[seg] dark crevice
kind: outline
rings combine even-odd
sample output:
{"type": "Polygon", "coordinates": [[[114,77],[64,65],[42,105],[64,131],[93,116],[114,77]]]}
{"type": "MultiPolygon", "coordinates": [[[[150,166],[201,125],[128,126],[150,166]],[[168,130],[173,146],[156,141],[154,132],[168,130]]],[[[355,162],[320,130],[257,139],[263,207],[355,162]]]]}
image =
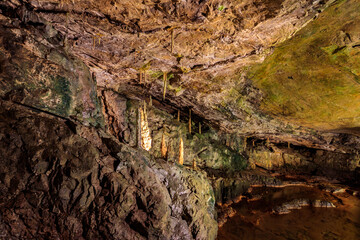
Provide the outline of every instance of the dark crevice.
{"type": "Polygon", "coordinates": [[[185,207],[184,207],[182,216],[181,216],[183,220],[184,220],[186,221],[188,225],[190,225],[192,221],[192,218],[188,211],[189,210],[185,207]]]}
{"type": "Polygon", "coordinates": [[[239,59],[245,58],[258,54],[258,51],[261,49],[259,48],[258,50],[254,50],[249,53],[245,54],[239,55],[234,56],[228,59],[222,60],[209,65],[205,64],[194,65],[191,69],[193,71],[200,71],[207,70],[214,67],[221,65],[225,65],[225,64],[234,62],[239,59]]]}
{"type": "Polygon", "coordinates": [[[339,47],[335,49],[332,53],[333,54],[335,54],[340,51],[344,49],[345,48],[347,47],[345,46],[341,46],[343,47],[339,47]]]}
{"type": "Polygon", "coordinates": [[[140,196],[136,196],[136,203],[138,207],[138,209],[143,210],[141,211],[147,212],[147,208],[145,204],[143,202],[140,196]]]}
{"type": "Polygon", "coordinates": [[[134,219],[133,220],[133,215],[131,212],[125,219],[125,221],[129,226],[131,229],[138,233],[142,236],[148,239],[148,232],[146,228],[138,221],[134,219]]]}
{"type": "Polygon", "coordinates": [[[65,123],[74,134],[76,134],[77,133],[76,128],[76,124],[72,121],[68,119],[65,121],[65,123]]]}
{"type": "Polygon", "coordinates": [[[25,104],[13,101],[9,100],[11,101],[5,99],[1,97],[0,98],[1,100],[13,103],[14,104],[24,107],[33,111],[37,113],[44,113],[53,117],[59,118],[66,121],[71,121],[68,118],[52,113],[35,107],[25,104]]]}
{"type": "Polygon", "coordinates": [[[85,16],[93,17],[101,19],[106,19],[108,22],[121,28],[124,33],[133,33],[131,34],[142,33],[149,34],[164,30],[164,28],[156,28],[149,30],[144,30],[146,31],[141,30],[141,29],[137,22],[132,22],[129,24],[127,24],[119,20],[118,20],[111,18],[111,16],[106,14],[102,16],[92,13],[87,11],[81,12],[75,10],[61,9],[62,8],[53,9],[37,8],[33,11],[40,13],[61,14],[76,14],[82,16],[87,15],[85,16]]]}

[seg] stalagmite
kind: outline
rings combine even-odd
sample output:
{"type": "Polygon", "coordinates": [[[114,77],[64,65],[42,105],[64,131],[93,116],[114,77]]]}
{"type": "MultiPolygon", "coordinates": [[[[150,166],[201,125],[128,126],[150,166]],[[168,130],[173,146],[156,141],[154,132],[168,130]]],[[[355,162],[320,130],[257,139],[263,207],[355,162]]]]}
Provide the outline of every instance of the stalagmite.
{"type": "Polygon", "coordinates": [[[183,165],[184,159],[184,151],[183,140],[184,139],[180,138],[179,151],[179,164],[182,165],[183,165]]]}
{"type": "Polygon", "coordinates": [[[163,85],[164,83],[163,92],[163,100],[165,100],[166,95],[167,81],[167,74],[165,71],[163,74],[163,85]]]}

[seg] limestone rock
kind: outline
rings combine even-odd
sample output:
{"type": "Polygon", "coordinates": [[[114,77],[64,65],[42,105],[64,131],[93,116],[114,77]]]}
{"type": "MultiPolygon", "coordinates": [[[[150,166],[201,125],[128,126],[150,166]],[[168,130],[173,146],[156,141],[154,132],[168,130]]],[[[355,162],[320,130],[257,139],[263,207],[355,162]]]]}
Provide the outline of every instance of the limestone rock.
{"type": "Polygon", "coordinates": [[[0,116],[1,156],[0,209],[2,236],[9,238],[68,239],[215,239],[217,231],[217,224],[215,220],[214,197],[211,186],[204,173],[184,169],[166,162],[158,162],[142,152],[122,144],[113,137],[98,130],[78,125],[78,135],[63,120],[44,113],[33,116],[33,110],[1,100],[0,116]],[[10,126],[16,126],[15,130],[10,126]]]}

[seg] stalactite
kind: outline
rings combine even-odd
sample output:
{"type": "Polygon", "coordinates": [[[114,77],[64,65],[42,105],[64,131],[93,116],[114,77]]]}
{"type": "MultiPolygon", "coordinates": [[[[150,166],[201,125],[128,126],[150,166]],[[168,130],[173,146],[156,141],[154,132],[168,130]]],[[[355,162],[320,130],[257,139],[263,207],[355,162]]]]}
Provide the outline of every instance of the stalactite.
{"type": "Polygon", "coordinates": [[[167,82],[167,74],[165,71],[163,74],[163,81],[164,85],[163,92],[163,100],[165,101],[166,94],[167,82]]]}
{"type": "Polygon", "coordinates": [[[179,151],[179,164],[182,165],[183,165],[184,159],[184,151],[183,140],[184,139],[180,138],[179,151]]]}
{"type": "Polygon", "coordinates": [[[180,122],[180,110],[178,110],[177,115],[177,121],[180,122]]]}
{"type": "Polygon", "coordinates": [[[99,46],[101,43],[101,38],[105,35],[103,35],[99,33],[96,34],[99,41],[99,46]]]}
{"type": "Polygon", "coordinates": [[[99,33],[97,33],[96,36],[91,37],[93,38],[93,49],[95,49],[96,43],[96,39],[98,39],[99,43],[100,46],[101,42],[101,38],[105,35],[103,35],[99,33]]]}
{"type": "Polygon", "coordinates": [[[244,152],[246,150],[247,144],[247,137],[245,137],[244,140],[244,152]]]}
{"type": "Polygon", "coordinates": [[[152,107],[152,96],[150,94],[149,101],[149,106],[152,107]]]}
{"type": "Polygon", "coordinates": [[[142,76],[142,71],[140,71],[139,76],[139,83],[142,84],[142,78],[143,74],[142,76]]]}
{"type": "Polygon", "coordinates": [[[189,109],[189,119],[188,126],[189,132],[191,135],[191,109],[189,109]]]}
{"type": "Polygon", "coordinates": [[[197,167],[196,158],[194,158],[193,161],[193,169],[195,170],[197,167]]]}
{"type": "Polygon", "coordinates": [[[290,145],[291,146],[289,141],[288,144],[288,149],[290,149],[290,145]]]}
{"type": "Polygon", "coordinates": [[[168,152],[167,146],[165,140],[165,135],[163,132],[162,136],[161,145],[161,157],[166,159],[167,157],[167,150],[168,152]]]}
{"type": "Polygon", "coordinates": [[[146,150],[149,151],[151,148],[152,141],[150,133],[150,128],[149,130],[147,116],[146,102],[144,100],[144,109],[140,108],[140,131],[141,147],[146,150]]]}
{"type": "Polygon", "coordinates": [[[199,134],[202,134],[201,127],[201,122],[199,122],[199,134]]]}

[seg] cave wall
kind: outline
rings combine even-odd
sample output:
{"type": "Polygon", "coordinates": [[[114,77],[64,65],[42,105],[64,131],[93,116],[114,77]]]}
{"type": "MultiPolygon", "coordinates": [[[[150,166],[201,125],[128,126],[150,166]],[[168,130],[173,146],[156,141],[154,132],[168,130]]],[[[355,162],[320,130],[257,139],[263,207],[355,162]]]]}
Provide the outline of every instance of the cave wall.
{"type": "Polygon", "coordinates": [[[19,10],[15,12],[4,10],[1,21],[0,54],[0,70],[1,88],[0,97],[21,104],[51,113],[64,118],[70,118],[88,125],[99,126],[103,125],[101,110],[96,90],[96,82],[89,69],[82,61],[67,51],[66,43],[63,35],[58,32],[43,20],[28,12],[19,10]],[[13,20],[4,16],[13,14],[17,14],[23,21],[13,20]]]}
{"type": "Polygon", "coordinates": [[[1,150],[0,187],[1,191],[0,206],[0,225],[2,236],[8,239],[98,239],[102,238],[113,239],[214,239],[217,232],[217,224],[215,220],[214,197],[212,188],[206,177],[206,173],[191,170],[175,164],[164,161],[156,161],[144,151],[128,147],[104,132],[66,121],[45,113],[34,114],[33,110],[1,100],[0,128],[1,150]]]}
{"type": "MultiPolygon", "coordinates": [[[[12,11],[2,5],[1,32],[1,60],[0,77],[1,83],[0,132],[1,143],[0,202],[1,207],[0,220],[1,236],[10,239],[149,239],[215,239],[217,231],[217,224],[215,220],[214,197],[211,185],[206,178],[206,173],[193,171],[166,161],[155,161],[154,157],[129,142],[125,145],[106,132],[116,128],[114,123],[105,125],[102,102],[97,92],[96,80],[82,60],[68,52],[66,39],[45,21],[23,9],[12,11]],[[22,20],[11,19],[15,16],[22,20]]],[[[115,110],[117,114],[126,109],[121,106],[115,110]]],[[[132,123],[137,123],[136,115],[134,119],[129,118],[132,123]]],[[[136,129],[136,124],[129,124],[131,128],[136,129]]]]}

